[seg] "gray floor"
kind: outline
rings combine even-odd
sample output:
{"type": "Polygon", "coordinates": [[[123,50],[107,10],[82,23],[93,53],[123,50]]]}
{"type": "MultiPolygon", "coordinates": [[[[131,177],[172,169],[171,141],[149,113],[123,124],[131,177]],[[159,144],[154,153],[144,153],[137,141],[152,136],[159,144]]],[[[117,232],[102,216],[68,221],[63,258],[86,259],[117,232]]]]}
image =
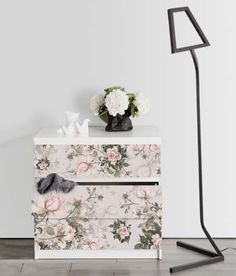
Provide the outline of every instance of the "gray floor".
{"type": "MultiPolygon", "coordinates": [[[[64,275],[74,276],[72,275],[80,276],[99,275],[104,276],[108,275],[113,276],[136,275],[134,276],[170,275],[168,269],[171,266],[202,259],[202,256],[176,247],[176,240],[172,239],[165,239],[163,243],[163,261],[158,261],[146,259],[138,260],[117,259],[111,260],[106,259],[94,260],[89,259],[85,260],[33,260],[33,241],[30,239],[0,239],[0,276],[11,275],[44,275],[46,276],[55,275],[59,276],[64,275]]],[[[173,274],[171,275],[186,276],[236,276],[236,251],[228,250],[224,252],[225,258],[224,262],[173,274]]],[[[236,247],[236,239],[217,239],[216,241],[220,249],[227,247],[236,247]]],[[[207,248],[211,248],[207,241],[202,239],[197,239],[187,240],[184,241],[207,248]]]]}

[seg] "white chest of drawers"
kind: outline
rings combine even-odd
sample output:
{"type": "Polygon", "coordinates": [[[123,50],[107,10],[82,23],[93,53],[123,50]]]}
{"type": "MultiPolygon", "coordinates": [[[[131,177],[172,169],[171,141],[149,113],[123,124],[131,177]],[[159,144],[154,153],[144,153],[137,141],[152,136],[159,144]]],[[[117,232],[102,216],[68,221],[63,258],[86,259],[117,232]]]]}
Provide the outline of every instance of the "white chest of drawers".
{"type": "Polygon", "coordinates": [[[89,137],[64,137],[57,134],[56,129],[43,129],[34,137],[34,187],[32,203],[32,216],[34,221],[35,245],[35,258],[161,258],[162,203],[160,183],[160,150],[161,140],[156,127],[138,127],[129,132],[107,133],[100,127],[90,127],[89,137]],[[39,180],[51,173],[56,173],[66,179],[72,180],[78,183],[73,190],[68,193],[53,191],[42,195],[37,192],[36,185],[39,180]]]}

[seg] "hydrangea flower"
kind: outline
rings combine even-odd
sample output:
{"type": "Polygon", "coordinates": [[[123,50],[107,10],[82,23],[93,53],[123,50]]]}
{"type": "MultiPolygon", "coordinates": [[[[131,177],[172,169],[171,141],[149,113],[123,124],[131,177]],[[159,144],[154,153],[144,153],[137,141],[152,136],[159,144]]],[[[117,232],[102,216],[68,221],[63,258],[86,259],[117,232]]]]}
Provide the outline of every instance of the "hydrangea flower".
{"type": "Polygon", "coordinates": [[[104,100],[104,94],[97,94],[99,95],[94,95],[90,100],[90,107],[91,111],[95,114],[93,115],[98,115],[99,113],[100,108],[103,104],[104,106],[105,101],[104,100]]]}
{"type": "Polygon", "coordinates": [[[118,114],[123,115],[128,108],[129,104],[129,100],[127,94],[123,91],[119,89],[115,89],[117,90],[114,90],[106,96],[105,101],[105,105],[110,115],[115,116],[118,114]]]}
{"type": "MultiPolygon", "coordinates": [[[[98,115],[102,121],[108,124],[112,119],[112,117],[116,117],[118,115],[123,116],[121,115],[126,115],[126,120],[129,119],[128,117],[137,117],[145,114],[149,111],[150,107],[150,103],[149,99],[144,96],[144,94],[140,93],[127,92],[124,87],[120,86],[114,86],[103,90],[105,93],[97,95],[91,98],[90,103],[90,107],[94,115],[98,115]]],[[[131,127],[133,125],[130,123],[131,127]]]]}
{"type": "Polygon", "coordinates": [[[145,97],[143,93],[136,93],[134,103],[135,106],[137,107],[138,111],[137,115],[140,116],[141,114],[141,116],[147,113],[150,109],[150,100],[146,97],[145,97]]]}

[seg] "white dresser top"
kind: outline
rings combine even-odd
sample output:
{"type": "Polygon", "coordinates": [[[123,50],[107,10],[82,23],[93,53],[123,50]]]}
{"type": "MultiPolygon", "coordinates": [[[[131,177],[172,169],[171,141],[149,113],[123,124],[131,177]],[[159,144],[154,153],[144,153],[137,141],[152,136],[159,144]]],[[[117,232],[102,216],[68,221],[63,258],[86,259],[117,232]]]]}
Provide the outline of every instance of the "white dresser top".
{"type": "Polygon", "coordinates": [[[74,136],[69,136],[71,137],[61,135],[57,133],[57,128],[44,128],[40,130],[34,138],[34,143],[37,144],[98,144],[160,144],[161,140],[158,128],[154,126],[135,126],[133,130],[129,131],[119,132],[106,132],[104,127],[99,127],[89,126],[89,136],[82,136],[78,135],[74,136]]]}

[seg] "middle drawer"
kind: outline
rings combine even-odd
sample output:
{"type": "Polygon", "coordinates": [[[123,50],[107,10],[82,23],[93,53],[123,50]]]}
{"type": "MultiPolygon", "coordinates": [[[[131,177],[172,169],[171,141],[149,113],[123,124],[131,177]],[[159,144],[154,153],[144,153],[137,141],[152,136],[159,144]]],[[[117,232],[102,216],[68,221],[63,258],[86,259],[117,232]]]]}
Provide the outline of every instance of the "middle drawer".
{"type": "Polygon", "coordinates": [[[146,219],[149,217],[155,217],[160,215],[162,202],[161,201],[161,190],[159,185],[146,185],[122,185],[118,186],[113,184],[109,185],[91,185],[77,185],[72,191],[67,194],[55,191],[42,195],[37,192],[35,188],[32,204],[32,215],[38,220],[42,219],[75,217],[88,218],[118,218],[141,219],[146,219]]]}

